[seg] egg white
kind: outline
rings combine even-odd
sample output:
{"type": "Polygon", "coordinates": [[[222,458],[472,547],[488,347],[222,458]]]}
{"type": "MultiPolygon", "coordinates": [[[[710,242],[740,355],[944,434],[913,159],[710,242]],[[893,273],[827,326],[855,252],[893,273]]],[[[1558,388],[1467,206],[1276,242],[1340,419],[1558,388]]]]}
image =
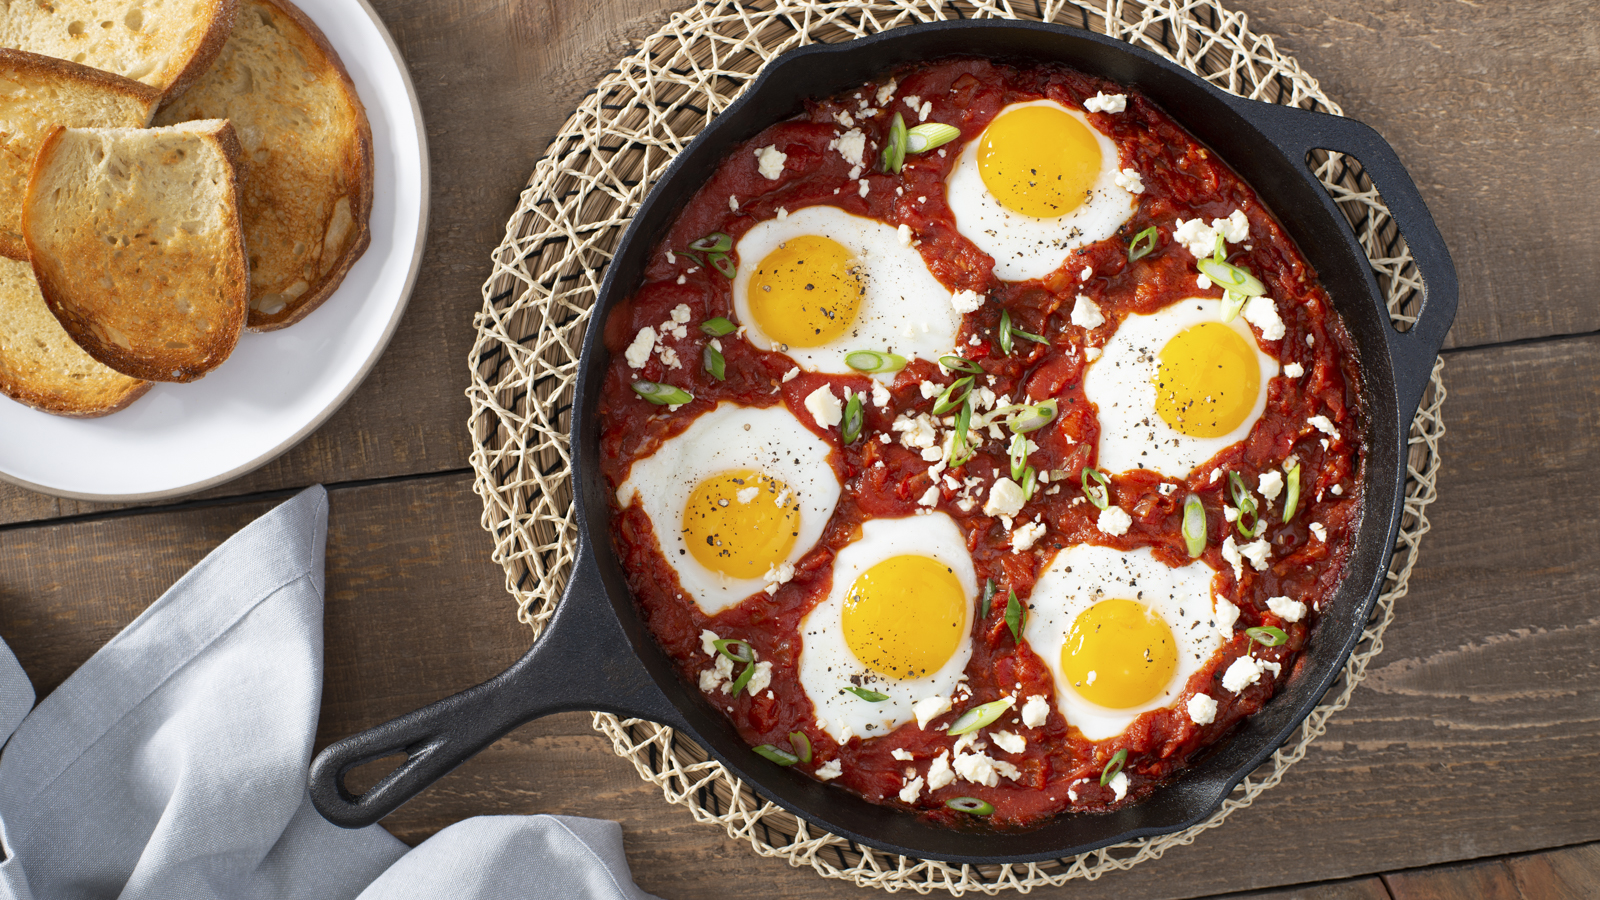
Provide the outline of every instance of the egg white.
{"type": "Polygon", "coordinates": [[[745,339],[761,350],[779,349],[806,371],[839,374],[853,373],[843,360],[854,350],[873,350],[932,360],[950,352],[962,319],[952,305],[952,293],[933,277],[919,251],[902,243],[897,228],[829,206],[813,206],[756,224],[735,244],[739,265],[732,287],[736,316],[746,328],[745,339]],[[854,323],[836,339],[820,346],[779,348],[752,315],[749,301],[750,281],[762,260],[787,240],[808,235],[827,237],[848,249],[860,264],[858,273],[865,291],[854,323]]]}
{"type": "Polygon", "coordinates": [[[1075,249],[1111,237],[1136,209],[1138,197],[1116,184],[1120,155],[1113,141],[1093,126],[1084,114],[1047,99],[1006,106],[995,118],[1024,107],[1045,106],[1061,110],[1087,126],[1101,149],[1101,169],[1086,201],[1073,211],[1054,218],[1038,218],[1006,209],[985,187],[976,158],[982,135],[966,143],[946,182],[946,197],[959,232],[995,260],[993,272],[1002,281],[1019,281],[1043,278],[1060,268],[1075,249]]]}
{"type": "Polygon", "coordinates": [[[1082,543],[1059,552],[1036,583],[1029,600],[1030,611],[1024,635],[1032,650],[1042,658],[1054,675],[1057,706],[1063,717],[1089,740],[1103,740],[1121,734],[1136,717],[1143,712],[1172,706],[1184,693],[1189,678],[1217,653],[1223,642],[1214,617],[1213,570],[1201,560],[1174,569],[1157,559],[1148,547],[1127,551],[1082,543]],[[1079,694],[1061,670],[1061,654],[1071,627],[1080,614],[1102,599],[1134,599],[1157,611],[1171,628],[1177,649],[1177,666],[1165,689],[1150,701],[1130,709],[1111,709],[1089,701],[1079,694]]]}
{"type": "Polygon", "coordinates": [[[1185,435],[1172,428],[1156,410],[1157,389],[1154,382],[1160,368],[1160,353],[1170,339],[1189,327],[1207,322],[1220,322],[1220,300],[1189,297],[1149,315],[1129,315],[1122,321],[1084,377],[1085,396],[1097,405],[1100,428],[1098,467],[1111,472],[1146,469],[1180,479],[1227,447],[1246,438],[1265,409],[1269,381],[1280,372],[1279,361],[1262,350],[1251,328],[1240,315],[1226,324],[1243,337],[1253,351],[1260,368],[1260,387],[1250,412],[1240,424],[1226,435],[1208,438],[1185,435]]]}
{"type": "Polygon", "coordinates": [[[863,523],[861,537],[837,553],[829,595],[801,621],[802,650],[799,661],[799,681],[814,705],[819,723],[836,740],[846,740],[846,732],[862,738],[880,737],[913,718],[912,704],[931,696],[950,697],[971,657],[971,607],[978,594],[975,569],[961,529],[943,512],[897,519],[874,519],[863,523]],[[842,618],[846,597],[857,578],[877,563],[901,555],[929,556],[952,569],[967,597],[967,618],[957,650],[939,670],[920,678],[902,680],[878,674],[859,661],[846,642],[842,618]],[[846,690],[854,684],[889,696],[885,701],[873,702],[862,699],[846,690]]]}
{"type": "MultiPolygon", "coordinates": [[[[618,504],[625,508],[637,500],[648,514],[662,552],[677,574],[681,586],[705,614],[715,614],[763,590],[768,582],[761,578],[737,579],[705,567],[688,551],[683,531],[684,509],[696,486],[706,478],[722,472],[748,469],[762,472],[784,483],[800,502],[798,537],[784,562],[793,564],[813,548],[838,502],[841,486],[827,458],[831,447],[798,421],[784,405],[756,409],[725,402],[697,418],[684,432],[667,440],[651,456],[635,461],[617,493],[618,504]]],[[[750,502],[772,502],[763,494],[750,502]]]]}

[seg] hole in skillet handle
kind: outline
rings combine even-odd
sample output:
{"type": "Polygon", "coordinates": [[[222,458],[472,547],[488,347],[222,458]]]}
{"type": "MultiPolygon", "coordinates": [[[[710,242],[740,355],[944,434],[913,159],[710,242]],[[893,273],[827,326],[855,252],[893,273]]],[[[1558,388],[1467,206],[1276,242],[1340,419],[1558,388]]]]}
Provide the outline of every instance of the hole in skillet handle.
{"type": "MultiPolygon", "coordinates": [[[[1330,151],[1352,156],[1382,195],[1395,225],[1411,252],[1420,278],[1421,306],[1411,311],[1415,320],[1407,330],[1383,329],[1394,371],[1400,434],[1408,433],[1412,419],[1430,379],[1434,362],[1455,316],[1458,299],[1458,280],[1448,249],[1414,183],[1391,146],[1375,130],[1354,120],[1325,113],[1228,97],[1229,105],[1254,124],[1290,159],[1309,160],[1313,151],[1330,151]]],[[[1391,316],[1370,266],[1363,274],[1371,296],[1384,306],[1378,311],[1386,322],[1391,316]]],[[[1324,190],[1321,198],[1329,214],[1344,221],[1344,215],[1324,190]]],[[[1368,256],[1348,230],[1343,236],[1360,259],[1368,256]]]]}

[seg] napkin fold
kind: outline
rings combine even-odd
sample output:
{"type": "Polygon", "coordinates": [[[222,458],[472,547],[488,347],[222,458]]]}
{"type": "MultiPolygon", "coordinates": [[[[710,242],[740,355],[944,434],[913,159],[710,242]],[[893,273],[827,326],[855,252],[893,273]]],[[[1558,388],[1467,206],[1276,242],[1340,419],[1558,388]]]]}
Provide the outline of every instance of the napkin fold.
{"type": "Polygon", "coordinates": [[[0,900],[115,898],[130,900],[240,900],[306,897],[369,900],[583,897],[648,900],[630,879],[617,823],[551,816],[477,818],[455,824],[411,851],[378,826],[348,831],[324,821],[311,805],[305,787],[322,691],[322,614],[328,494],[315,486],[268,513],[219,546],[32,711],[33,688],[7,646],[0,644],[0,900]]]}

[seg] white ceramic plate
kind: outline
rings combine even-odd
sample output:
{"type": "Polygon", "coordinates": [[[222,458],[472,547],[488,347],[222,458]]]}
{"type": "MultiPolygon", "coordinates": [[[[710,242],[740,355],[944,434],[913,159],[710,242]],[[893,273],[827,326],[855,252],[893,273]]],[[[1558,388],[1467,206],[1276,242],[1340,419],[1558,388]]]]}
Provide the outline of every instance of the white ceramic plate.
{"type": "Polygon", "coordinates": [[[329,300],[298,324],[267,334],[245,333],[229,360],[204,378],[191,384],[158,384],[127,409],[99,419],[73,420],[37,412],[0,395],[0,478],[46,494],[87,499],[130,500],[172,497],[223,482],[263,465],[309,435],[347,399],[371,369],[396,328],[415,281],[426,232],[429,162],[416,94],[393,41],[365,0],[297,0],[297,4],[321,28],[345,65],[366,108],[372,131],[375,173],[370,245],[329,300]]]}

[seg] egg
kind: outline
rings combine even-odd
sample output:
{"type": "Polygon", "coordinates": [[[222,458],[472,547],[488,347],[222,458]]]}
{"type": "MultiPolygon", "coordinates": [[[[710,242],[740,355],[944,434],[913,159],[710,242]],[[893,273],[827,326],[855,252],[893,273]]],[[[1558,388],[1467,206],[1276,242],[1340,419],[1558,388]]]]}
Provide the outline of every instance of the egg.
{"type": "Polygon", "coordinates": [[[1057,706],[1064,719],[1091,740],[1104,740],[1122,733],[1141,712],[1173,706],[1183,696],[1189,678],[1218,652],[1224,639],[1216,624],[1212,582],[1215,572],[1200,560],[1175,568],[1157,560],[1148,547],[1127,551],[1082,543],[1059,552],[1036,583],[1029,599],[1030,610],[1024,633],[1027,643],[1053,671],[1057,706]]]}
{"type": "Polygon", "coordinates": [[[836,554],[830,592],[801,622],[802,648],[798,665],[800,683],[814,705],[819,725],[841,743],[851,735],[867,738],[880,736],[913,719],[913,704],[929,697],[950,697],[972,655],[971,626],[977,587],[976,571],[961,530],[947,514],[935,513],[898,519],[873,519],[862,523],[860,536],[836,554]],[[853,687],[884,696],[882,700],[865,699],[849,690],[853,687]]]}
{"type": "Polygon", "coordinates": [[[1100,428],[1098,467],[1113,472],[1142,468],[1180,479],[1223,449],[1246,438],[1265,409],[1268,383],[1279,371],[1279,362],[1260,348],[1255,335],[1241,315],[1223,323],[1218,300],[1193,298],[1179,301],[1152,314],[1126,316],[1083,379],[1086,396],[1097,405],[1100,428]]]}
{"type": "Polygon", "coordinates": [[[1115,144],[1091,124],[1084,114],[1047,99],[1005,106],[980,136],[966,144],[946,181],[946,198],[959,232],[995,260],[994,275],[1007,282],[1042,278],[1059,269],[1076,248],[1111,237],[1134,212],[1138,198],[1117,183],[1120,156],[1115,144]]]}
{"type": "Polygon", "coordinates": [[[634,462],[616,496],[623,509],[638,501],[649,518],[662,553],[677,575],[682,588],[708,616],[738,603],[774,583],[787,580],[785,571],[814,547],[838,501],[841,486],[828,460],[830,446],[801,424],[784,405],[755,409],[725,402],[697,418],[685,431],[663,442],[652,455],[634,462]]]}
{"type": "Polygon", "coordinates": [[[736,316],[746,327],[746,339],[760,349],[782,351],[808,372],[851,373],[844,357],[856,350],[872,350],[932,360],[950,352],[962,318],[952,305],[952,293],[932,276],[919,252],[905,241],[897,228],[829,206],[814,206],[755,224],[735,245],[739,264],[732,286],[736,316]]]}

